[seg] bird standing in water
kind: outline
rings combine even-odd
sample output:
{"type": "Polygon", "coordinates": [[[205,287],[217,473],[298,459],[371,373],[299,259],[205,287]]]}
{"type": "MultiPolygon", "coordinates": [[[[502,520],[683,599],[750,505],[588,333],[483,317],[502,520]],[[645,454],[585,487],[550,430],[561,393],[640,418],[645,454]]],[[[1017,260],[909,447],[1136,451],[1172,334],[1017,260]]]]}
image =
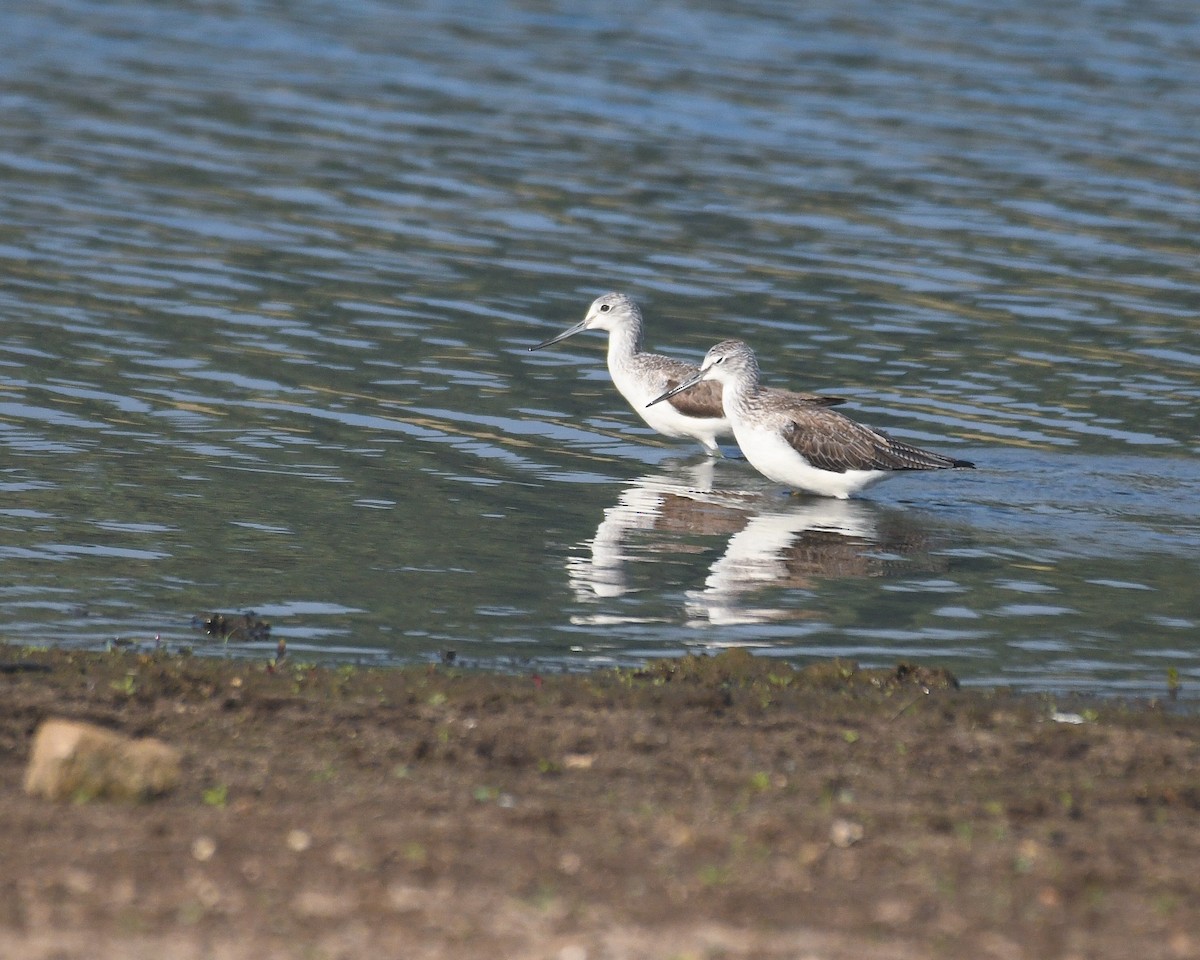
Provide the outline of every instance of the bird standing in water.
{"type": "Polygon", "coordinates": [[[722,385],[723,410],[733,429],[734,436],[746,459],[767,478],[805,492],[842,499],[899,472],[975,467],[973,463],[917,448],[852,420],[838,412],[811,402],[797,401],[796,395],[760,385],[759,367],[752,349],[742,341],[734,339],[721,342],[709,351],[697,373],[650,401],[651,408],[698,384],[714,382],[722,385]]]}
{"type": "MultiPolygon", "coordinates": [[[[637,304],[626,294],[614,292],[596,298],[582,321],[561,333],[529,349],[538,350],[588,330],[605,330],[609,336],[607,363],[611,378],[618,390],[648,425],[661,434],[674,438],[689,438],[698,441],[710,456],[721,456],[717,438],[733,436],[733,430],[722,406],[722,384],[714,380],[700,381],[698,366],[680,360],[643,351],[643,316],[637,304]],[[664,406],[650,406],[655,399],[670,399],[664,406]]],[[[846,402],[842,399],[811,394],[789,394],[799,402],[828,406],[846,402]]]]}

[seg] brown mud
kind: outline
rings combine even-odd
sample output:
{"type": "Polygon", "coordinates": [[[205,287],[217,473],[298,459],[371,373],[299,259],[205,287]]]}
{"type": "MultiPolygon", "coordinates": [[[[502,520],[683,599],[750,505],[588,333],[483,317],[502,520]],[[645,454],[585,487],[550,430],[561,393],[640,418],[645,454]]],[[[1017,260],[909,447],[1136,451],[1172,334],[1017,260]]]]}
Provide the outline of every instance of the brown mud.
{"type": "Polygon", "coordinates": [[[1066,960],[1200,957],[1200,718],[1152,703],[1077,702],[956,688],[946,675],[909,666],[879,673],[836,661],[800,670],[740,653],[659,663],[644,671],[546,677],[501,675],[438,666],[390,670],[256,663],[166,654],[30,651],[0,645],[0,958],[215,958],[557,958],[707,958],[1066,960]],[[85,720],[135,736],[153,735],[183,750],[183,783],[170,795],[141,805],[99,801],[54,803],[25,796],[20,784],[35,729],[47,717],[85,720]]]}

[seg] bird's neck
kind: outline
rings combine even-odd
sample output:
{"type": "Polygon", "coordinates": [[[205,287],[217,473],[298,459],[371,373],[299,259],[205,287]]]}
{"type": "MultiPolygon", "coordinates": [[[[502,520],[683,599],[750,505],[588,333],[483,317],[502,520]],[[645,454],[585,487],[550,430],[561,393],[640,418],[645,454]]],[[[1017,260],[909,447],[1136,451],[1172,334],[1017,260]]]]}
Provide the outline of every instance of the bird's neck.
{"type": "Polygon", "coordinates": [[[608,353],[608,362],[610,369],[616,366],[620,366],[642,351],[643,345],[643,335],[641,325],[637,323],[632,323],[615,328],[609,332],[608,353]]]}
{"type": "Polygon", "coordinates": [[[744,377],[739,376],[721,384],[725,406],[743,407],[751,403],[762,389],[756,376],[744,377]]]}

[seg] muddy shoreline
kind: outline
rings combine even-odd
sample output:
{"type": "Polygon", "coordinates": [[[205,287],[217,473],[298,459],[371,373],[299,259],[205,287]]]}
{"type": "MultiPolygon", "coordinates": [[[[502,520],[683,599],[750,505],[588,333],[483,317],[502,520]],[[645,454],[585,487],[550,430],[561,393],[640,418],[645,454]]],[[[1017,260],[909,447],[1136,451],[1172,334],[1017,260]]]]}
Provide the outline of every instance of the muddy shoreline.
{"type": "Polygon", "coordinates": [[[841,661],[800,669],[738,653],[579,676],[500,675],[446,666],[403,669],[326,668],[285,661],[279,665],[162,653],[38,651],[0,645],[0,863],[0,958],[248,958],[274,957],[607,958],[1183,958],[1200,955],[1200,721],[1155,702],[1083,701],[956,688],[948,674],[918,666],[867,672],[841,661]],[[50,717],[84,720],[131,735],[158,737],[184,753],[182,783],[151,803],[50,802],[25,795],[20,784],[34,731],[50,717]]]}

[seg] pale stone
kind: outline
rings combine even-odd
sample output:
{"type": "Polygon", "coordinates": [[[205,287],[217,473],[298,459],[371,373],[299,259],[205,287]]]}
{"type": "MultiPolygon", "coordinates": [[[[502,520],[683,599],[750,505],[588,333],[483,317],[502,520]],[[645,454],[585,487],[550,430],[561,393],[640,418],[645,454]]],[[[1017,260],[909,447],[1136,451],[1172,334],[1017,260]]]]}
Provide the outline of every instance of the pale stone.
{"type": "Polygon", "coordinates": [[[216,852],[217,848],[217,844],[211,837],[205,836],[201,836],[194,840],[191,849],[192,855],[197,861],[206,862],[212,859],[216,852]]]}
{"type": "Polygon", "coordinates": [[[27,793],[53,800],[76,799],[144,800],[170,791],[178,784],[180,773],[180,756],[177,750],[159,740],[149,739],[136,740],[110,730],[83,722],[51,719],[42,723],[34,737],[24,785],[27,793]]]}
{"type": "Polygon", "coordinates": [[[831,825],[830,830],[830,840],[834,846],[841,848],[847,848],[862,840],[865,833],[864,828],[861,824],[845,819],[835,819],[831,825]]]}

